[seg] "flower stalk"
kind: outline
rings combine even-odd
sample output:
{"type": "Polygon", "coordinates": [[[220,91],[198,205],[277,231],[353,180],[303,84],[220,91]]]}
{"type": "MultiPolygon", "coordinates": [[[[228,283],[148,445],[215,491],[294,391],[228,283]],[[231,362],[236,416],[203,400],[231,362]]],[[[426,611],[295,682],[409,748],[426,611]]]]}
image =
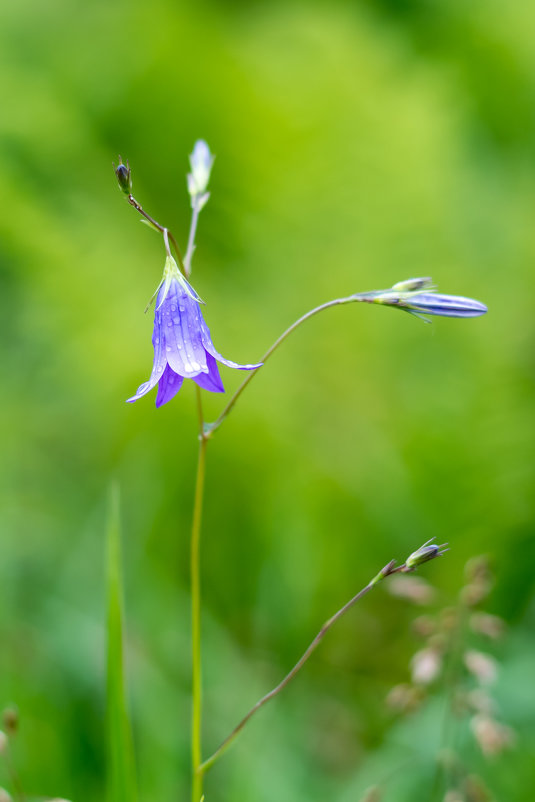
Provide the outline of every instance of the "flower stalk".
{"type": "Polygon", "coordinates": [[[200,389],[196,388],[199,422],[199,448],[190,544],[191,619],[192,681],[191,751],[192,771],[192,802],[199,802],[202,796],[203,776],[197,771],[202,759],[202,687],[201,630],[201,594],[200,571],[200,552],[202,511],[205,477],[207,439],[203,432],[203,418],[202,401],[200,389]]]}
{"type": "MultiPolygon", "coordinates": [[[[398,573],[406,573],[414,570],[416,566],[409,564],[409,557],[402,565],[396,566],[396,560],[390,561],[377,575],[330,618],[326,621],[301,657],[280,683],[260,699],[256,703],[223,741],[215,752],[199,766],[197,774],[202,775],[217,761],[231,745],[248,722],[265,704],[276,697],[295,677],[303,667],[331,628],[361,599],[385,578],[398,573]]],[[[439,547],[434,553],[429,553],[428,560],[441,556],[443,547],[439,547]]],[[[432,541],[428,541],[422,548],[426,547],[432,541]]]]}

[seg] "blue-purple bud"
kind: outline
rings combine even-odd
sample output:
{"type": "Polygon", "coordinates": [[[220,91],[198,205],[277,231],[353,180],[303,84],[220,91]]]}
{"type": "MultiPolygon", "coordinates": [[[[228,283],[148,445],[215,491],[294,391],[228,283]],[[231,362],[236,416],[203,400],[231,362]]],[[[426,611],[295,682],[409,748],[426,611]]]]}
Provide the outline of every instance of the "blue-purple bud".
{"type": "Polygon", "coordinates": [[[438,545],[429,540],[421,547],[407,558],[405,562],[405,570],[408,571],[414,570],[422,564],[441,555],[449,549],[445,548],[447,544],[438,545]]]}
{"type": "Polygon", "coordinates": [[[124,194],[128,195],[131,193],[132,189],[131,170],[127,161],[125,166],[122,161],[121,156],[119,156],[119,165],[115,168],[115,172],[120,188],[124,194]]]}
{"type": "Polygon", "coordinates": [[[462,318],[470,318],[485,314],[488,310],[484,304],[474,299],[458,296],[435,293],[431,278],[414,278],[399,282],[389,289],[365,293],[360,296],[365,302],[387,305],[401,309],[417,316],[428,315],[462,318]]]}

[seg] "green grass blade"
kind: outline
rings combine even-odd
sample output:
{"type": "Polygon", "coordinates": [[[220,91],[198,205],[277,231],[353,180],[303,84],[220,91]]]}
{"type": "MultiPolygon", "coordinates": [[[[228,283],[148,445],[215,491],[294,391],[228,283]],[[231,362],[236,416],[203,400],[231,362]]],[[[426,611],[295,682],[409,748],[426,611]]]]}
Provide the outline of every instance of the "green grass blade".
{"type": "Polygon", "coordinates": [[[121,556],[121,542],[118,486],[111,487],[107,532],[107,578],[108,600],[107,634],[107,802],[136,802],[137,795],[132,734],[127,704],[123,644],[123,594],[121,556]]]}

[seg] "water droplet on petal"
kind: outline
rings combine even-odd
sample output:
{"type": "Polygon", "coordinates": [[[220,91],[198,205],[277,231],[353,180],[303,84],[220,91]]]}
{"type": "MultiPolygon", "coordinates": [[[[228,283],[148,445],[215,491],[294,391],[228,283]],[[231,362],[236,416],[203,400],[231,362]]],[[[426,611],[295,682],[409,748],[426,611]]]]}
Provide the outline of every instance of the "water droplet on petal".
{"type": "Polygon", "coordinates": [[[155,344],[159,344],[160,340],[159,338],[155,338],[155,344]]]}
{"type": "Polygon", "coordinates": [[[176,312],[176,305],[171,305],[170,310],[171,308],[171,312],[176,312]]]}
{"type": "Polygon", "coordinates": [[[170,346],[167,346],[166,349],[167,352],[170,352],[172,350],[170,346]]]}

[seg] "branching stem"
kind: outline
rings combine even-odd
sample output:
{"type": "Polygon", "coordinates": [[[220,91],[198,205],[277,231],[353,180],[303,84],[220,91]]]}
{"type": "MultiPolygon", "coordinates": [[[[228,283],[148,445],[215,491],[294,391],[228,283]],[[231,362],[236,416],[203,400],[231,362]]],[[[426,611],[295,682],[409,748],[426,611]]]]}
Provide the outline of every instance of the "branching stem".
{"type": "Polygon", "coordinates": [[[396,567],[393,559],[363,588],[349,601],[330,618],[323,625],[316,636],[298,661],[280,683],[258,701],[248,712],[224,740],[213,754],[199,766],[197,773],[201,776],[222,756],[255,713],[268,702],[279,694],[299,672],[323,639],[327,632],[364,596],[384,578],[395,573],[407,572],[408,568],[405,564],[396,567]]]}
{"type": "MultiPolygon", "coordinates": [[[[359,293],[343,298],[335,299],[316,307],[305,314],[288,327],[270,347],[263,356],[260,361],[265,364],[270,357],[292,332],[308,319],[325,310],[337,306],[357,302],[371,302],[372,297],[372,293],[359,293]]],[[[206,425],[206,430],[209,434],[213,434],[221,425],[233,408],[244,390],[257,374],[258,370],[250,372],[235,392],[215,422],[206,425]]]]}

